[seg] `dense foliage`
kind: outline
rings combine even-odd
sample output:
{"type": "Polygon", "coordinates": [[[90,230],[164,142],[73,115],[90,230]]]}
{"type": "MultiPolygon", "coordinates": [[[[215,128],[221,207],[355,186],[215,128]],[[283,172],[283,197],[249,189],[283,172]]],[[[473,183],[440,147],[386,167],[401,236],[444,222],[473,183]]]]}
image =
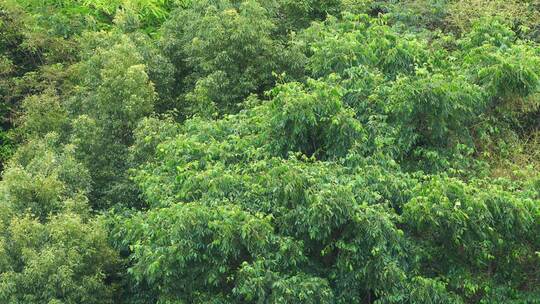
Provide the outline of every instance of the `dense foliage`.
{"type": "Polygon", "coordinates": [[[392,1],[362,0],[212,0],[190,1],[158,0],[65,0],[61,1],[6,0],[0,3],[0,304],[142,303],[540,303],[540,5],[539,1],[423,0],[392,1]]]}

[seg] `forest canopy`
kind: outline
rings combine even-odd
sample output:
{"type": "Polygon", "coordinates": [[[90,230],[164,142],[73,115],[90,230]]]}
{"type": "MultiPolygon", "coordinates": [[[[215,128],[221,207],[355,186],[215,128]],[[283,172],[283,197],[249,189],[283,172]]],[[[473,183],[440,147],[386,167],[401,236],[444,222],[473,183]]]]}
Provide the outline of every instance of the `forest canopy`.
{"type": "Polygon", "coordinates": [[[0,9],[0,304],[38,304],[339,303],[457,303],[540,303],[540,0],[386,0],[46,0],[3,0],[0,9]]]}

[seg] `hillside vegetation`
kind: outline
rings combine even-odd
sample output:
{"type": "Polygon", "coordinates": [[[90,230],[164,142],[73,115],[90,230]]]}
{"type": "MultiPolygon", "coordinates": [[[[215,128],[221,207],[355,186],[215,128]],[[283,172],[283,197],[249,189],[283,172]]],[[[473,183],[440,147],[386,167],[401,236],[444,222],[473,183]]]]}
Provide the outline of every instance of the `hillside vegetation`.
{"type": "Polygon", "coordinates": [[[540,0],[387,0],[2,0],[0,10],[0,304],[66,304],[329,303],[510,304],[540,303],[540,0]]]}

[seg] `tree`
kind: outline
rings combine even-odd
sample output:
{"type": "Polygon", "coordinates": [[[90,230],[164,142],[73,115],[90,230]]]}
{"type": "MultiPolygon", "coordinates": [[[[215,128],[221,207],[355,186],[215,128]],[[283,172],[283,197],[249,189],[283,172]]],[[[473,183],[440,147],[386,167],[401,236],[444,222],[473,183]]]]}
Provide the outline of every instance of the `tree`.
{"type": "Polygon", "coordinates": [[[120,202],[127,204],[136,204],[137,199],[135,190],[130,188],[130,183],[127,178],[127,160],[128,148],[133,142],[132,133],[140,119],[152,113],[156,96],[153,85],[149,78],[146,67],[143,62],[143,57],[139,54],[135,45],[127,36],[120,35],[113,45],[104,44],[110,48],[104,49],[98,43],[93,53],[78,65],[75,82],[77,86],[75,94],[68,102],[67,107],[72,116],[71,124],[73,129],[70,138],[70,143],[75,146],[76,157],[90,170],[94,184],[94,189],[90,197],[92,204],[97,208],[105,208],[120,202]]]}
{"type": "Polygon", "coordinates": [[[186,109],[180,109],[187,114],[200,112],[205,114],[238,112],[240,102],[251,93],[261,93],[273,84],[273,72],[297,71],[301,62],[294,62],[295,57],[291,58],[284,42],[274,35],[276,28],[271,10],[254,0],[237,2],[225,0],[215,1],[208,0],[195,2],[189,9],[179,10],[164,24],[162,39],[163,48],[175,67],[177,83],[181,85],[178,92],[184,96],[186,109]]]}
{"type": "Polygon", "coordinates": [[[74,159],[72,147],[58,148],[58,138],[54,133],[50,133],[43,139],[34,139],[19,148],[6,169],[0,182],[0,251],[0,300],[5,303],[111,303],[113,289],[105,283],[106,275],[113,273],[117,259],[116,254],[108,244],[107,233],[102,220],[91,217],[86,195],[91,189],[91,180],[87,170],[74,159]]]}

